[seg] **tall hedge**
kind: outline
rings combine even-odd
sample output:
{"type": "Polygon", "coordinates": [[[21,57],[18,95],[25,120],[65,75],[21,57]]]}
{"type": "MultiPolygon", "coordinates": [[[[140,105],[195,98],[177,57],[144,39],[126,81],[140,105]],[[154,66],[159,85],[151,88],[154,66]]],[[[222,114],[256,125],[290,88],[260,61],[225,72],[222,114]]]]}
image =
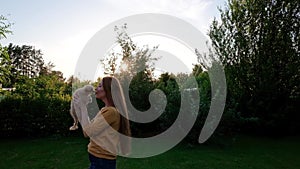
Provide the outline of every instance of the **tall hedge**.
{"type": "Polygon", "coordinates": [[[54,135],[58,134],[61,135],[66,135],[70,134],[68,129],[71,124],[72,126],[72,120],[69,114],[69,110],[70,100],[62,98],[35,98],[31,99],[27,98],[15,97],[12,95],[4,98],[0,103],[0,138],[15,137],[32,137],[54,135]]]}

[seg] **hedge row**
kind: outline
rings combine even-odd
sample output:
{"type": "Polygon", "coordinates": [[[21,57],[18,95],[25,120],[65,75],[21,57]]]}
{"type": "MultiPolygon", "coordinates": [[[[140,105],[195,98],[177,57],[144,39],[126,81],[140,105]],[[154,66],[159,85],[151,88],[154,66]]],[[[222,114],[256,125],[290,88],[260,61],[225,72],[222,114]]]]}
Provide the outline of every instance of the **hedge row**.
{"type": "Polygon", "coordinates": [[[70,134],[69,127],[72,123],[72,119],[69,113],[70,101],[71,100],[60,98],[19,98],[8,96],[1,100],[0,105],[0,138],[17,137],[31,137],[55,135],[57,134],[62,135],[66,135],[70,134]]]}

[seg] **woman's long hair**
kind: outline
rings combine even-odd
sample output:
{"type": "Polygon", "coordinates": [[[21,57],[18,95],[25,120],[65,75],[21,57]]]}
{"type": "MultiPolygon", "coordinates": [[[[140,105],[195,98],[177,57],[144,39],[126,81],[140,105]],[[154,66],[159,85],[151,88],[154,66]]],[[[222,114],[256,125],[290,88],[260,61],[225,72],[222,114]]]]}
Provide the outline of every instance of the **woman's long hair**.
{"type": "Polygon", "coordinates": [[[127,108],[124,96],[122,87],[118,79],[114,77],[105,77],[102,79],[102,83],[108,102],[116,107],[120,114],[120,125],[119,132],[124,135],[129,137],[120,136],[120,143],[121,153],[125,155],[130,153],[131,149],[131,141],[130,139],[131,133],[127,108]]]}

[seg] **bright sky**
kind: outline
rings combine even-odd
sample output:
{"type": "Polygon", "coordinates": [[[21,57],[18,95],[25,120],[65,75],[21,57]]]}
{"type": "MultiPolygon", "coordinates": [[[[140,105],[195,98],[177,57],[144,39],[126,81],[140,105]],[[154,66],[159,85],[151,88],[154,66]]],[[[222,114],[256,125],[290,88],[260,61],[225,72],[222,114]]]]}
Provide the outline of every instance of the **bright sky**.
{"type": "Polygon", "coordinates": [[[113,22],[124,17],[136,14],[147,13],[159,13],[171,15],[187,21],[205,34],[207,33],[210,24],[214,17],[219,18],[219,12],[217,7],[224,6],[226,0],[117,0],[91,0],[87,1],[81,0],[54,0],[50,1],[32,0],[23,1],[11,0],[1,0],[0,15],[6,16],[8,20],[14,24],[12,27],[13,35],[8,35],[7,39],[1,40],[0,43],[5,46],[11,43],[18,45],[32,45],[37,49],[41,49],[44,59],[46,63],[50,61],[55,65],[55,70],[63,71],[64,77],[69,78],[74,72],[77,60],[82,50],[90,38],[100,29],[113,22]]]}

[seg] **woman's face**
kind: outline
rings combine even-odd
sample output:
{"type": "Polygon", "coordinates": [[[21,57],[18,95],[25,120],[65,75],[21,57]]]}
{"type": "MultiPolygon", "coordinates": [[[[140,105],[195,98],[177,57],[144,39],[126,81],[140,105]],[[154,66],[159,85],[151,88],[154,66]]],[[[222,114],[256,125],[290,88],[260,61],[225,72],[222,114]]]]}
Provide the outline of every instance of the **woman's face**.
{"type": "Polygon", "coordinates": [[[105,98],[106,96],[102,83],[103,82],[99,83],[99,84],[96,89],[95,91],[95,95],[97,99],[101,99],[101,100],[105,98]]]}

